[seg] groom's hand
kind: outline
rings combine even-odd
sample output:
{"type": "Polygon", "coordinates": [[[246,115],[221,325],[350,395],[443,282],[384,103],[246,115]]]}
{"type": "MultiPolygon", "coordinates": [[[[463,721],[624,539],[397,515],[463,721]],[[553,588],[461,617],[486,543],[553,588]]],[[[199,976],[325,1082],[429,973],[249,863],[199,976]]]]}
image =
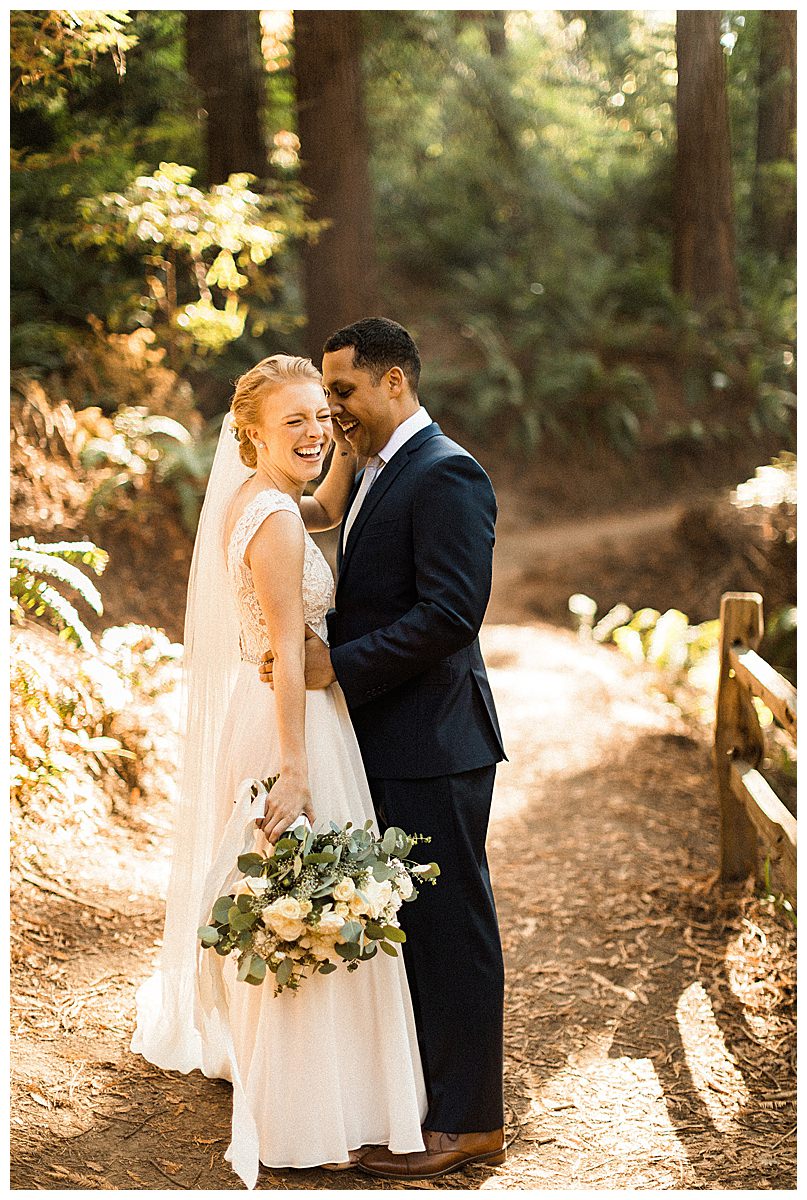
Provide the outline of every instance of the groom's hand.
{"type": "MultiPolygon", "coordinates": [[[[329,686],[336,679],[331,662],[329,649],[326,643],[310,628],[306,627],[305,636],[305,685],[307,690],[318,690],[329,686]]],[[[274,654],[267,650],[259,667],[259,674],[262,681],[274,686],[273,673],[274,654]]]]}

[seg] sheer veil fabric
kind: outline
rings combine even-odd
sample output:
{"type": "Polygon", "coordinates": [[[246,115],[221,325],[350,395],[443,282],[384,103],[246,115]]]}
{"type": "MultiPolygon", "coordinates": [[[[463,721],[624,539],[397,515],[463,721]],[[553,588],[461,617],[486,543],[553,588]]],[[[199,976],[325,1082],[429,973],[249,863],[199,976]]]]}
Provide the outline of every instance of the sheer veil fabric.
{"type": "Polygon", "coordinates": [[[224,536],[226,515],[236,491],[254,473],[242,463],[232,428],[232,416],[225,414],[199,521],[190,571],[184,634],[181,726],[186,732],[180,751],[179,793],[176,805],[172,864],[166,902],[164,937],[158,970],[137,990],[137,1024],[130,1048],[162,1068],[187,1072],[203,1064],[203,1045],[195,1014],[197,1010],[196,987],[197,928],[209,915],[201,912],[205,883],[215,849],[215,789],[216,755],[220,734],[240,663],[238,614],[228,579],[224,536]]]}

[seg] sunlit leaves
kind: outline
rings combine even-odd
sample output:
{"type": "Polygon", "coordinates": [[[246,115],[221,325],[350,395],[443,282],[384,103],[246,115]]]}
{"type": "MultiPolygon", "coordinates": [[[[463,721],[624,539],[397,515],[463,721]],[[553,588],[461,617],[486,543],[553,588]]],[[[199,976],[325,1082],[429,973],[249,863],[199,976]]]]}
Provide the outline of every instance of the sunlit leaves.
{"type": "Polygon", "coordinates": [[[20,616],[26,612],[37,617],[44,617],[60,631],[60,636],[84,648],[95,648],[92,636],[82,620],[76,608],[53,584],[58,583],[76,592],[86,604],[98,614],[104,612],[99,590],[75,564],[79,561],[100,575],[109,559],[107,553],[89,542],[65,543],[37,543],[33,537],[12,541],[10,549],[10,596],[12,612],[20,616]]]}

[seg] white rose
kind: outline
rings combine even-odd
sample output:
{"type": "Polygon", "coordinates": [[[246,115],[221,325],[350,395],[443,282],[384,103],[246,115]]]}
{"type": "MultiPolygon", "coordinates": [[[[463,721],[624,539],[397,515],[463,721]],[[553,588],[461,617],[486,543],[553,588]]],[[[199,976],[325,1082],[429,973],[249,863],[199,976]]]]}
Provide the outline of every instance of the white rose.
{"type": "Polygon", "coordinates": [[[276,899],[267,909],[267,913],[276,913],[284,918],[299,920],[302,916],[302,908],[300,903],[294,896],[286,896],[276,899]]]}
{"type": "Polygon", "coordinates": [[[368,900],[370,916],[374,919],[378,918],[388,903],[392,895],[392,884],[388,881],[380,883],[371,876],[364,889],[368,900]]]}
{"type": "Polygon", "coordinates": [[[348,904],[344,902],[340,902],[335,905],[334,911],[337,915],[345,919],[349,917],[350,913],[350,908],[348,904]]]}
{"type": "Polygon", "coordinates": [[[301,912],[302,916],[306,916],[310,914],[313,909],[313,905],[310,900],[300,901],[301,912]]]}
{"type": "Polygon", "coordinates": [[[346,877],[338,882],[333,889],[333,895],[336,901],[349,901],[355,893],[355,886],[352,879],[346,877]]]}
{"type": "Polygon", "coordinates": [[[317,936],[321,940],[326,940],[335,941],[343,927],[344,921],[342,917],[334,911],[323,913],[316,931],[317,936]]]}
{"type": "Polygon", "coordinates": [[[408,873],[404,871],[400,873],[396,876],[396,881],[397,889],[404,900],[408,899],[412,896],[414,889],[411,879],[408,873]]]}

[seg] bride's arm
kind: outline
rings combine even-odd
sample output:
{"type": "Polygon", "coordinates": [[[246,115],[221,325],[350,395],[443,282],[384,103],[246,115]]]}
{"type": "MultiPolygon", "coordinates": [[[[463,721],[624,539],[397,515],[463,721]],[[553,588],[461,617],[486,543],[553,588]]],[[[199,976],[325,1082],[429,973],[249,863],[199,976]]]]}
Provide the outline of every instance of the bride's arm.
{"type": "Polygon", "coordinates": [[[326,477],[315,490],[312,496],[304,496],[300,503],[300,508],[306,528],[311,532],[317,532],[333,528],[341,522],[355,478],[357,463],[357,457],[341,433],[335,430],[335,445],[332,460],[326,477]]]}
{"type": "Polygon", "coordinates": [[[304,533],[297,514],[281,509],[269,515],[258,528],[245,551],[245,560],[250,568],[274,655],[274,696],[280,755],[280,778],[269,794],[263,832],[270,842],[275,842],[304,810],[313,820],[305,739],[305,629],[302,592],[304,553],[304,533]]]}

